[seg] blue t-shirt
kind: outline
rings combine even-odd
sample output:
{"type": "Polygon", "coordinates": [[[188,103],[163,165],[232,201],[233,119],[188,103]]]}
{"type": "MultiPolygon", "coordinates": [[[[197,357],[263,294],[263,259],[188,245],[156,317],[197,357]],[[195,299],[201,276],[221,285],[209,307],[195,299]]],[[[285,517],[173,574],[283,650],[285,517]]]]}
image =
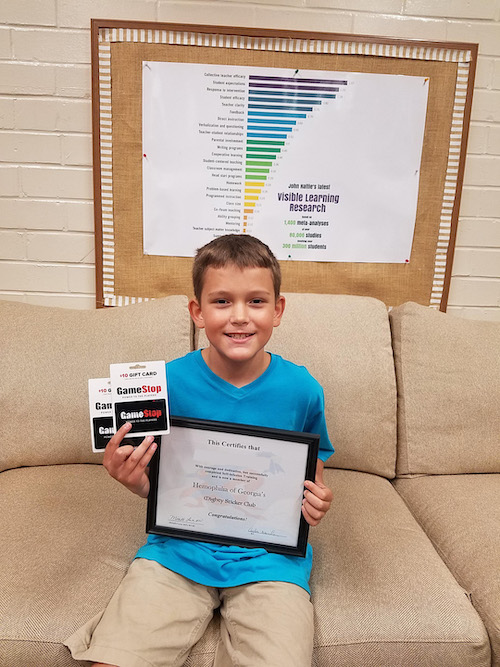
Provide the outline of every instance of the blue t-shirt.
{"type": "MultiPolygon", "coordinates": [[[[239,389],[210,371],[199,350],[166,364],[170,413],[176,416],[223,421],[320,434],[319,457],[324,462],[334,451],[328,436],[324,414],[324,398],[322,388],[303,366],[298,366],[273,353],[267,370],[253,382],[239,389]]],[[[309,591],[308,583],[312,565],[312,548],[308,544],[305,558],[266,552],[266,549],[219,545],[154,535],[150,535],[146,544],[138,552],[136,557],[157,561],[165,567],[201,584],[218,588],[230,587],[260,581],[280,581],[294,583],[309,591]]]]}

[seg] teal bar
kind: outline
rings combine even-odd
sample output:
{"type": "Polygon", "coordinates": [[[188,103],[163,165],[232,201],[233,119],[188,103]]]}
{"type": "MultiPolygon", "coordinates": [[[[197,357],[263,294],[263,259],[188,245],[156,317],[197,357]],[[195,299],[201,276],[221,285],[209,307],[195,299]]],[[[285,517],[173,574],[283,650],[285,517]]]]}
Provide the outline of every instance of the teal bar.
{"type": "Polygon", "coordinates": [[[251,139],[247,139],[247,146],[248,144],[257,145],[266,145],[283,146],[285,145],[285,141],[275,141],[277,140],[269,141],[251,139]]]}

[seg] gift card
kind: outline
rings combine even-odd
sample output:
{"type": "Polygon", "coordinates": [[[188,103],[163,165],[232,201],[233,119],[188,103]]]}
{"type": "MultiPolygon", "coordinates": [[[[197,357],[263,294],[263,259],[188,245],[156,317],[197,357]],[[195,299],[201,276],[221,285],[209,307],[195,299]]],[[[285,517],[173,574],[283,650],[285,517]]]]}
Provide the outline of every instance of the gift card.
{"type": "MultiPolygon", "coordinates": [[[[88,380],[89,407],[92,451],[96,453],[103,452],[115,431],[113,423],[111,395],[111,385],[110,378],[93,378],[88,380]]],[[[126,444],[137,446],[141,443],[142,438],[138,437],[121,444],[126,444]]]]}
{"type": "Polygon", "coordinates": [[[168,434],[170,430],[167,388],[165,361],[149,361],[117,364],[110,365],[111,392],[113,426],[116,431],[124,424],[128,422],[132,423],[132,429],[124,438],[151,435],[161,435],[168,434]]]}

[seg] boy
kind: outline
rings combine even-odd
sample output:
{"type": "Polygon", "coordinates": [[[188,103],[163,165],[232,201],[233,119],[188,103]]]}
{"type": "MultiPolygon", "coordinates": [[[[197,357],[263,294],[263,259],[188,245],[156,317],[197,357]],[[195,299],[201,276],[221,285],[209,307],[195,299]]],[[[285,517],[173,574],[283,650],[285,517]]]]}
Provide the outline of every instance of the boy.
{"type": "MultiPolygon", "coordinates": [[[[124,667],[183,665],[192,646],[200,639],[218,606],[221,614],[221,640],[214,664],[251,667],[310,666],[313,646],[313,617],[308,585],[313,553],[309,544],[305,558],[269,553],[264,549],[217,545],[152,535],[142,547],[103,615],[90,622],[67,641],[75,659],[102,661],[94,664],[124,667]]],[[[194,298],[188,305],[194,323],[205,330],[210,346],[167,364],[170,411],[173,415],[250,424],[320,434],[320,456],[315,483],[306,480],[302,513],[309,524],[317,525],[329,508],[333,495],[323,482],[323,463],[333,451],[326,429],[322,389],[304,368],[264,351],[273,329],[280,324],[286,301],[280,294],[280,266],[268,246],[247,234],[218,237],[198,251],[193,267],[194,298]]],[[[142,497],[149,495],[148,465],[156,449],[152,436],[146,437],[139,447],[119,446],[131,424],[125,424],[106,447],[104,464],[111,476],[142,497]]]]}

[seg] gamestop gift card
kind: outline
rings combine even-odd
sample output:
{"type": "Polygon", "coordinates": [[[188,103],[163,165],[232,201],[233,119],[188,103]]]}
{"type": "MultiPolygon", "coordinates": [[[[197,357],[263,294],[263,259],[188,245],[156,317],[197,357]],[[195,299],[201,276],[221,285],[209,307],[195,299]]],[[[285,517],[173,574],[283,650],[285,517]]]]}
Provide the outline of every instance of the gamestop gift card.
{"type": "MultiPolygon", "coordinates": [[[[110,378],[93,378],[88,380],[89,406],[92,451],[96,453],[103,452],[111,438],[115,432],[113,424],[111,394],[111,387],[110,378]]],[[[130,440],[125,444],[137,446],[142,442],[142,438],[138,437],[130,440]]]]}
{"type": "Polygon", "coordinates": [[[114,433],[112,415],[111,392],[111,387],[109,378],[94,378],[88,380],[89,402],[89,408],[91,427],[92,451],[97,452],[102,452],[114,433]]]}
{"type": "Polygon", "coordinates": [[[116,431],[127,422],[132,423],[132,429],[124,438],[151,435],[163,435],[169,433],[169,418],[165,361],[149,361],[110,365],[111,393],[113,408],[113,425],[116,431]]]}

